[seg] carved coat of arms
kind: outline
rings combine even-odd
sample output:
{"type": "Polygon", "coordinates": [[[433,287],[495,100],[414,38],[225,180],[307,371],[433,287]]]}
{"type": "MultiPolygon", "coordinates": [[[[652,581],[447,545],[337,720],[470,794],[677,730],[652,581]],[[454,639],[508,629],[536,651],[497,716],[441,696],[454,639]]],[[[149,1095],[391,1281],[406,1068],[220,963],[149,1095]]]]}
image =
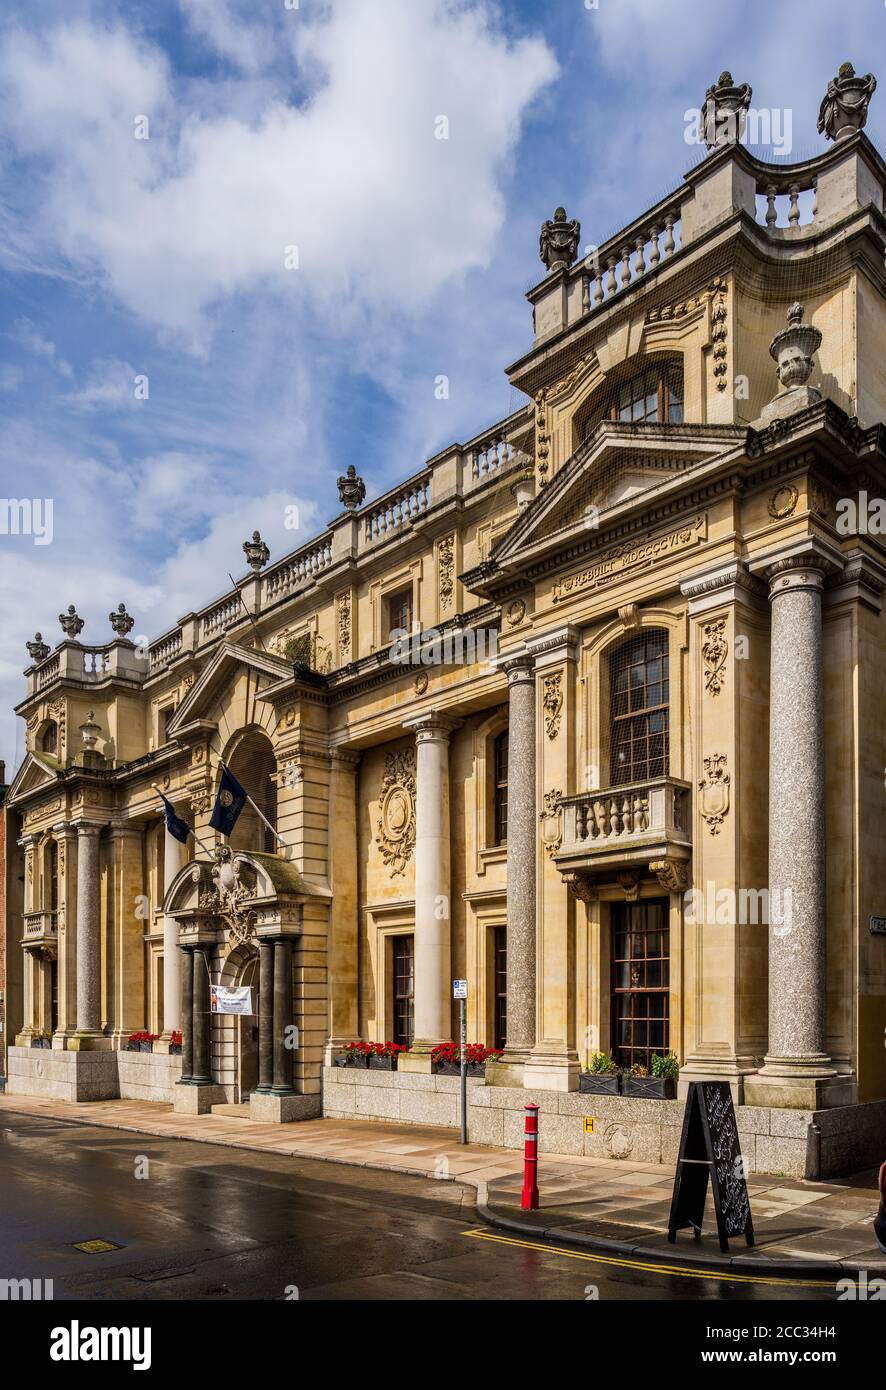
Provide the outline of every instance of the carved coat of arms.
{"type": "Polygon", "coordinates": [[[415,846],[415,807],[416,787],[414,750],[408,750],[390,754],[386,757],[380,796],[380,814],[377,825],[377,842],[384,862],[390,869],[391,877],[404,873],[415,846]]]}
{"type": "Polygon", "coordinates": [[[728,757],[724,754],[706,756],[703,761],[705,776],[699,783],[700,801],[700,811],[712,835],[719,834],[723,821],[729,810],[730,802],[730,776],[726,769],[728,757]]]}

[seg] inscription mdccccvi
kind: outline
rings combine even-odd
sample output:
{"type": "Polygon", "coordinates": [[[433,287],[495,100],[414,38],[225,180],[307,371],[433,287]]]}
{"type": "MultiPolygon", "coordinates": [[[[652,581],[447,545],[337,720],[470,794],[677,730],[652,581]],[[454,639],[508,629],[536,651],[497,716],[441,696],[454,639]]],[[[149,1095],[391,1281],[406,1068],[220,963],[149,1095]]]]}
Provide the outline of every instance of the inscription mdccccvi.
{"type": "Polygon", "coordinates": [[[695,546],[707,538],[707,514],[701,513],[674,529],[651,539],[627,543],[612,548],[593,564],[564,579],[555,582],[552,597],[554,603],[562,601],[578,591],[599,588],[622,577],[625,573],[652,565],[662,558],[695,546]]]}

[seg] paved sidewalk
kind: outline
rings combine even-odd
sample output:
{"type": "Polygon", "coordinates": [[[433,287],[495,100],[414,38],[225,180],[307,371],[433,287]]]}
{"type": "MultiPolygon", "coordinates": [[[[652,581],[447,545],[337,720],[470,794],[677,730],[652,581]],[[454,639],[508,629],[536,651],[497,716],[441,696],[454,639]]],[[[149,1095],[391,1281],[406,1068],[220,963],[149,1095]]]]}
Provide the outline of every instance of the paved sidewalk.
{"type": "Polygon", "coordinates": [[[754,1174],[748,1182],[756,1241],[752,1251],[741,1241],[732,1241],[730,1256],[721,1255],[710,1200],[701,1241],[681,1232],[674,1246],[665,1241],[674,1169],[619,1160],[548,1155],[539,1161],[540,1211],[521,1211],[522,1155],[515,1150],[459,1145],[451,1129],[346,1120],[321,1119],[283,1126],[255,1123],[232,1112],[196,1117],[175,1114],[169,1104],[117,1100],[77,1104],[8,1095],[0,1096],[0,1113],[22,1113],[161,1136],[458,1181],[476,1189],[480,1217],[527,1235],[670,1261],[682,1264],[819,1271],[836,1275],[861,1269],[886,1274],[886,1258],[879,1252],[872,1226],[878,1203],[875,1170],[841,1182],[815,1183],[754,1174]]]}

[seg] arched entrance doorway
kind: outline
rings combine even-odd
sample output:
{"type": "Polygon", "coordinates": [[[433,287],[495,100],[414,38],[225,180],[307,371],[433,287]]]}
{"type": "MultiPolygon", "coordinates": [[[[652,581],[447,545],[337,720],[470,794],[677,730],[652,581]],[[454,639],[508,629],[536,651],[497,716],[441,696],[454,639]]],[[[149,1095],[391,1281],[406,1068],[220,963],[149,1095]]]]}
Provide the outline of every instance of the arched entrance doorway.
{"type": "Polygon", "coordinates": [[[223,965],[220,983],[228,987],[248,986],[252,988],[252,1015],[219,1016],[222,1032],[222,1048],[234,1056],[235,1103],[247,1104],[251,1093],[258,1086],[258,1053],[260,1001],[259,984],[258,951],[253,943],[240,943],[229,955],[223,965]]]}

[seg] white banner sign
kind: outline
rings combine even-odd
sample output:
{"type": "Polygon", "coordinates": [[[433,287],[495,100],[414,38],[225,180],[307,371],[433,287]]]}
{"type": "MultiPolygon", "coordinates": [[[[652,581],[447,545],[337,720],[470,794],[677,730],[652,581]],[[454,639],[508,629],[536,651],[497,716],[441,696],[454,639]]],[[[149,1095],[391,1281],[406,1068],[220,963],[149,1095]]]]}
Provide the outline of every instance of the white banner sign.
{"type": "Polygon", "coordinates": [[[253,1015],[251,986],[236,987],[210,986],[211,1012],[215,1014],[238,1015],[253,1015]]]}

